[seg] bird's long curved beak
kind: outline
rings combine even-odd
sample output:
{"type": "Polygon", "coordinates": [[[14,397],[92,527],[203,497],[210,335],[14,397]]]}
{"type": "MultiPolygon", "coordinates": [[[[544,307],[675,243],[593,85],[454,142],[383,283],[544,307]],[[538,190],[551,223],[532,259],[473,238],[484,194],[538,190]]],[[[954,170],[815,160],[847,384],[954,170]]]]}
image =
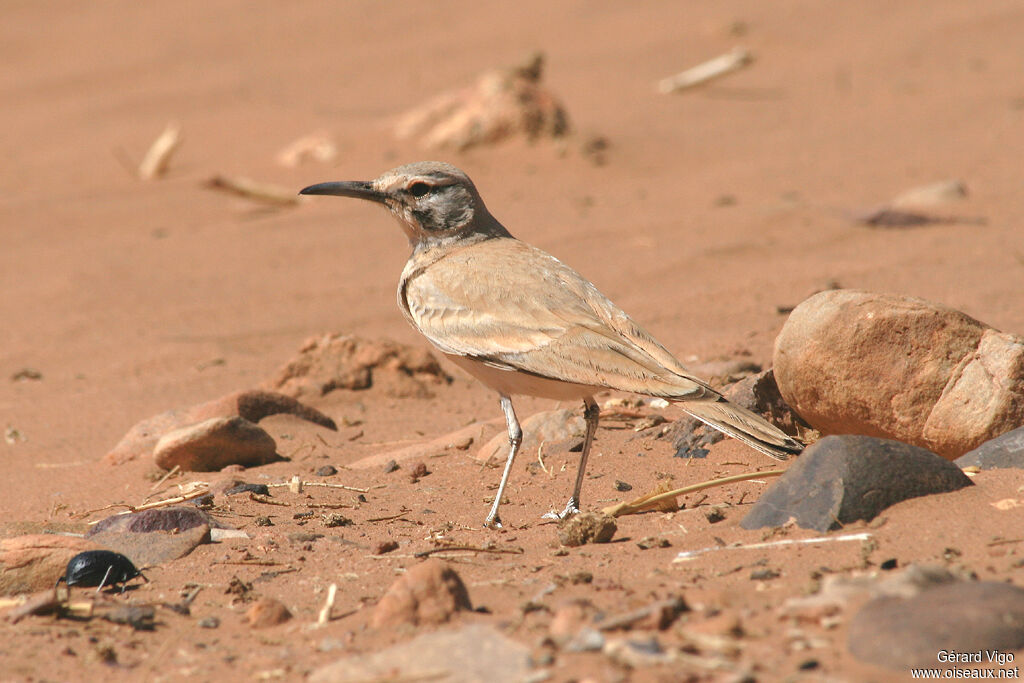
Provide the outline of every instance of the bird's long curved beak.
{"type": "Polygon", "coordinates": [[[327,195],[357,198],[377,202],[383,204],[386,194],[375,189],[370,182],[362,181],[344,181],[342,182],[328,182],[312,185],[302,189],[298,194],[305,195],[327,195]]]}

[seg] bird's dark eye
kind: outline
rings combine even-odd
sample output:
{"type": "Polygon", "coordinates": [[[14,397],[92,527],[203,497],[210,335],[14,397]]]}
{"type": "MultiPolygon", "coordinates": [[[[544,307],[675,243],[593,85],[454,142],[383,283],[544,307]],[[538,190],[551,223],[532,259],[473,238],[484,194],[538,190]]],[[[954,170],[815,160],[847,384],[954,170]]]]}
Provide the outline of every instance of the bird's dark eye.
{"type": "Polygon", "coordinates": [[[415,197],[421,197],[429,193],[431,188],[426,182],[416,182],[409,186],[408,190],[411,195],[415,197]]]}

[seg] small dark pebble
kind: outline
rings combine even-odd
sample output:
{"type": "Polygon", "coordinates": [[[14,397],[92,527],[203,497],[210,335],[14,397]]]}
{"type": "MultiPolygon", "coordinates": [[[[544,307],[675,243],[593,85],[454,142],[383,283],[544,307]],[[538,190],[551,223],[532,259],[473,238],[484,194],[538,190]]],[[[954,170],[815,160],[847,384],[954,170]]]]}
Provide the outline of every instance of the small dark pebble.
{"type": "Polygon", "coordinates": [[[645,550],[655,548],[666,548],[671,546],[670,542],[667,539],[659,537],[649,536],[641,539],[637,542],[637,545],[640,549],[645,550]]]}
{"type": "Polygon", "coordinates": [[[14,373],[10,377],[11,381],[15,382],[29,380],[37,381],[42,379],[43,377],[41,372],[33,368],[26,367],[14,373]]]}
{"type": "Polygon", "coordinates": [[[798,666],[798,669],[804,671],[816,670],[820,666],[820,662],[815,659],[810,659],[802,661],[798,666]]]}
{"type": "Polygon", "coordinates": [[[235,576],[231,580],[225,590],[225,594],[230,594],[245,597],[253,590],[253,584],[242,580],[235,576]]]}
{"type": "Polygon", "coordinates": [[[305,512],[300,512],[293,514],[293,519],[297,520],[306,519],[313,517],[314,513],[311,511],[303,511],[305,512]]]}
{"type": "Polygon", "coordinates": [[[593,574],[588,571],[579,571],[569,576],[570,581],[573,585],[584,584],[590,584],[593,580],[593,574]]]}
{"type": "Polygon", "coordinates": [[[779,577],[780,573],[775,570],[767,568],[753,570],[750,575],[750,579],[756,581],[765,581],[774,579],[779,577]]]}
{"type": "Polygon", "coordinates": [[[214,616],[210,616],[202,619],[197,622],[197,624],[200,628],[215,629],[219,627],[220,623],[220,619],[214,616]]]}
{"type": "Polygon", "coordinates": [[[383,472],[386,474],[391,473],[401,468],[395,460],[390,460],[383,466],[383,472]]]}
{"type": "Polygon", "coordinates": [[[257,516],[254,521],[255,525],[262,527],[269,526],[273,526],[272,520],[267,516],[257,516]]]}
{"type": "Polygon", "coordinates": [[[617,491],[624,492],[632,490],[633,486],[626,482],[619,480],[615,480],[615,488],[617,491]]]}
{"type": "Polygon", "coordinates": [[[896,569],[898,565],[898,562],[896,558],[891,558],[882,562],[879,566],[881,570],[887,570],[885,571],[896,569]]]}
{"type": "Polygon", "coordinates": [[[584,444],[584,439],[579,439],[571,444],[569,448],[569,452],[582,452],[584,444]]]}
{"type": "Polygon", "coordinates": [[[384,541],[376,545],[373,550],[373,555],[382,555],[395,550],[398,549],[399,545],[397,541],[384,541]]]}
{"type": "Polygon", "coordinates": [[[270,493],[267,485],[263,484],[241,483],[225,491],[225,495],[232,495],[249,492],[260,495],[270,496],[270,493]]]}
{"type": "Polygon", "coordinates": [[[331,465],[326,465],[321,467],[316,470],[316,475],[325,477],[334,475],[338,472],[337,468],[331,465]]]}
{"type": "Polygon", "coordinates": [[[365,503],[369,500],[362,494],[357,495],[357,500],[361,503],[365,503]]]}
{"type": "Polygon", "coordinates": [[[195,499],[191,502],[198,508],[203,509],[210,509],[214,507],[214,498],[213,494],[206,494],[195,499]]]}
{"type": "Polygon", "coordinates": [[[720,507],[715,506],[704,512],[706,518],[709,523],[714,524],[722,521],[726,518],[725,515],[720,507]]]}
{"type": "Polygon", "coordinates": [[[420,479],[430,474],[429,471],[424,463],[420,462],[415,465],[412,470],[410,474],[410,478],[414,483],[420,479]]]}
{"type": "Polygon", "coordinates": [[[321,517],[324,526],[330,528],[336,527],[351,526],[354,524],[351,519],[337,513],[324,513],[321,517]]]}
{"type": "Polygon", "coordinates": [[[127,624],[136,630],[154,630],[155,626],[155,609],[151,606],[142,606],[126,605],[113,608],[101,616],[111,623],[127,624]]]}

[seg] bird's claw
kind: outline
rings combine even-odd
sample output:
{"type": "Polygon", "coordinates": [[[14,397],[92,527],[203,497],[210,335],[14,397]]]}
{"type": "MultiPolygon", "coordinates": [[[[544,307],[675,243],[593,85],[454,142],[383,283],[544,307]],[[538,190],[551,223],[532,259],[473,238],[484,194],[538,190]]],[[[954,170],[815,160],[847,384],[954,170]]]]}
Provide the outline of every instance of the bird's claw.
{"type": "Polygon", "coordinates": [[[564,520],[580,512],[575,500],[571,499],[561,513],[559,513],[553,510],[543,515],[541,519],[564,520]]]}

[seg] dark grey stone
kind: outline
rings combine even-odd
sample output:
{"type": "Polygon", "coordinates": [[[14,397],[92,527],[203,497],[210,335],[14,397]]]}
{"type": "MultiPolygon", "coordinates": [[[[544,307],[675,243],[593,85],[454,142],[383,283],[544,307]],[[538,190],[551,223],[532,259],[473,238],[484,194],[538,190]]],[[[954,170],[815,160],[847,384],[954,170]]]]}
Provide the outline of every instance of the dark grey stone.
{"type": "Polygon", "coordinates": [[[950,663],[939,660],[939,652],[980,653],[980,662],[959,663],[960,667],[1012,668],[1016,664],[1008,663],[1001,667],[998,662],[988,660],[987,653],[1007,653],[1024,647],[1024,589],[1001,582],[957,582],[928,589],[911,598],[879,597],[868,602],[851,620],[848,633],[848,650],[858,659],[877,666],[906,671],[911,667],[947,668],[950,663]]]}
{"type": "Polygon", "coordinates": [[[1024,427],[1020,427],[987,441],[980,446],[966,453],[953,462],[962,468],[973,466],[983,470],[1003,468],[1015,468],[1024,469],[1024,427]]]}
{"type": "Polygon", "coordinates": [[[827,531],[858,520],[869,520],[891,505],[910,498],[956,490],[972,484],[969,478],[954,464],[927,450],[896,441],[857,435],[827,436],[808,448],[773,486],[769,488],[741,522],[743,529],[782,526],[792,517],[803,528],[827,531]]]}

